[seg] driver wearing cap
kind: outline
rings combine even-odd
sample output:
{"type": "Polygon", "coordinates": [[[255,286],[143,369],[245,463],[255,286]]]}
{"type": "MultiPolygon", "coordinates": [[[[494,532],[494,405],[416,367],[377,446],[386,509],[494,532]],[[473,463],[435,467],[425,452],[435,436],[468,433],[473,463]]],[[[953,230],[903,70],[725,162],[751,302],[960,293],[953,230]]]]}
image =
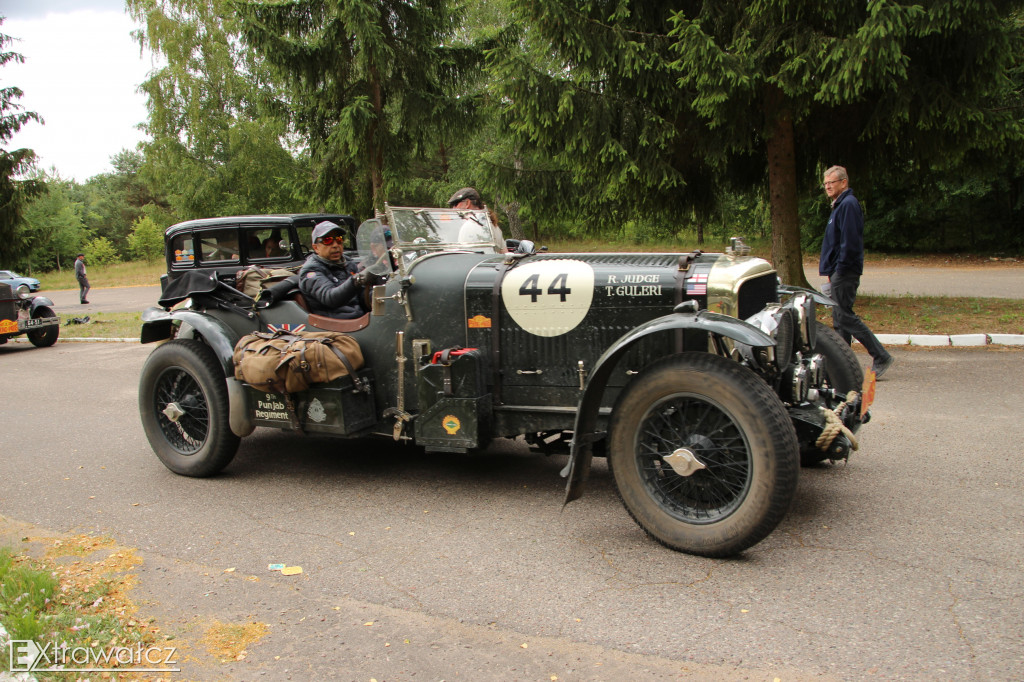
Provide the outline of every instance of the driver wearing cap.
{"type": "Polygon", "coordinates": [[[363,306],[361,293],[366,281],[366,272],[352,274],[344,254],[345,231],[338,225],[329,221],[323,221],[316,225],[312,233],[312,247],[314,252],[309,256],[299,272],[299,288],[305,298],[311,313],[339,319],[350,319],[360,317],[369,311],[363,306]]]}

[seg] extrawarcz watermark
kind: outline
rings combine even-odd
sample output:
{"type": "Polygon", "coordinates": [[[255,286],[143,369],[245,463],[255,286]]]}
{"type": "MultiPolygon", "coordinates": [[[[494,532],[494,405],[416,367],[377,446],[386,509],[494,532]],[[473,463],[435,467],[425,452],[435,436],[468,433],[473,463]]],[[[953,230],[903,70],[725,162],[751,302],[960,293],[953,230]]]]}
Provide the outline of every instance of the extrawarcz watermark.
{"type": "Polygon", "coordinates": [[[145,645],[141,643],[131,646],[109,646],[103,649],[85,646],[72,646],[51,642],[40,645],[33,640],[10,640],[9,669],[11,673],[54,672],[106,672],[112,669],[122,672],[180,672],[180,668],[176,666],[177,647],[145,645]]]}

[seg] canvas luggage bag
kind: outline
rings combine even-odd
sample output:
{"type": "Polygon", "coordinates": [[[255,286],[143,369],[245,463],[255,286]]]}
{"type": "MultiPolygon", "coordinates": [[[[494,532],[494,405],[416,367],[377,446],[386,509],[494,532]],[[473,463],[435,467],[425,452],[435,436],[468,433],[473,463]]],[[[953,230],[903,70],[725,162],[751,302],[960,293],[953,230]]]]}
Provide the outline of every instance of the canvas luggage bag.
{"type": "Polygon", "coordinates": [[[310,384],[325,383],[344,376],[350,376],[357,390],[367,392],[368,388],[355,372],[365,364],[357,340],[346,334],[335,332],[277,332],[257,332],[243,337],[235,346],[233,357],[236,379],[265,390],[286,395],[306,390],[310,384]]]}
{"type": "Polygon", "coordinates": [[[256,265],[251,265],[236,272],[236,288],[252,298],[257,298],[263,289],[294,275],[293,271],[281,268],[273,269],[262,268],[256,265]]]}

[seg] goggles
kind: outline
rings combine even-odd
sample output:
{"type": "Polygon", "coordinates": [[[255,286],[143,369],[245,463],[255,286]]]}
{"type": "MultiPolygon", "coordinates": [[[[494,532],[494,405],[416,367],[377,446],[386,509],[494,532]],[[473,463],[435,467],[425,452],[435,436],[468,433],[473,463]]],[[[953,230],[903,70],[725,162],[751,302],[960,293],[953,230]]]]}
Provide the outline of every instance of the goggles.
{"type": "Polygon", "coordinates": [[[326,236],[316,241],[319,243],[329,246],[336,242],[340,245],[344,246],[344,238],[341,236],[326,236]]]}

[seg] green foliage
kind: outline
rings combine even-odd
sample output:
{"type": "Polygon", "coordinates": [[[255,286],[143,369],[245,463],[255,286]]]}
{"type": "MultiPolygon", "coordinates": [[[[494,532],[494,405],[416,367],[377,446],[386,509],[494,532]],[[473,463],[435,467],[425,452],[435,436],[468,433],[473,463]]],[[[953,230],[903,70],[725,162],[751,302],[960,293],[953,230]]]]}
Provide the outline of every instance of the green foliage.
{"type": "Polygon", "coordinates": [[[73,183],[56,177],[39,176],[44,191],[34,197],[26,206],[23,212],[21,230],[29,244],[20,260],[32,271],[68,268],[89,236],[83,221],[83,208],[81,204],[73,200],[73,183]]]}
{"type": "Polygon", "coordinates": [[[399,0],[300,0],[290,3],[236,2],[245,42],[273,69],[279,81],[285,85],[290,123],[308,146],[313,190],[321,201],[336,196],[360,216],[380,209],[392,193],[401,193],[414,160],[431,157],[442,143],[464,125],[474,104],[472,97],[460,97],[467,74],[476,75],[477,49],[455,42],[458,12],[450,0],[427,0],[413,4],[399,0]]]}
{"type": "Polygon", "coordinates": [[[153,219],[148,216],[143,216],[136,220],[129,236],[129,244],[133,255],[150,263],[162,258],[164,253],[163,229],[159,227],[153,219]]]}
{"type": "Polygon", "coordinates": [[[165,202],[153,190],[142,172],[145,161],[143,154],[137,151],[123,150],[112,158],[113,172],[96,175],[81,185],[73,185],[70,190],[72,195],[83,206],[83,220],[90,234],[107,238],[121,254],[127,254],[129,250],[128,237],[134,222],[143,213],[146,206],[165,206],[165,202]]]}
{"type": "Polygon", "coordinates": [[[167,63],[142,84],[150,114],[146,128],[153,140],[144,145],[145,161],[141,170],[147,183],[160,188],[179,219],[231,214],[247,214],[309,210],[305,187],[309,179],[287,143],[291,136],[284,120],[274,114],[286,108],[280,99],[281,86],[273,82],[264,63],[241,44],[236,14],[232,4],[224,0],[128,0],[128,9],[146,27],[135,34],[141,45],[163,55],[167,63]]]}
{"type": "Polygon", "coordinates": [[[113,264],[119,262],[120,258],[116,249],[112,243],[105,237],[97,237],[88,242],[82,251],[85,255],[88,264],[100,266],[113,264]]]}
{"type": "Polygon", "coordinates": [[[0,547],[0,620],[12,639],[36,639],[45,629],[40,615],[49,609],[57,589],[57,581],[49,574],[15,563],[9,549],[0,547]]]}
{"type": "MultiPolygon", "coordinates": [[[[30,241],[19,228],[22,212],[28,200],[43,190],[42,182],[37,178],[22,179],[18,178],[32,169],[35,162],[35,153],[28,149],[7,150],[7,143],[25,124],[34,121],[40,123],[44,122],[37,113],[24,110],[16,101],[22,97],[23,91],[15,86],[0,87],[0,146],[0,203],[0,262],[20,262],[30,246],[30,241]]],[[[12,62],[23,63],[23,55],[6,49],[12,38],[0,32],[0,67],[12,62]]],[[[5,17],[0,16],[0,27],[5,17]]]]}
{"type": "Polygon", "coordinates": [[[809,4],[791,0],[600,4],[582,0],[550,3],[514,1],[519,30],[504,33],[501,47],[490,52],[488,66],[503,108],[503,120],[527,164],[524,170],[504,173],[519,200],[565,209],[606,230],[642,215],[675,222],[694,214],[703,225],[727,206],[727,192],[768,188],[776,264],[787,281],[802,281],[799,220],[802,189],[818,184],[822,168],[841,162],[864,187],[923,169],[947,170],[963,163],[972,150],[994,155],[1022,142],[1020,86],[1009,76],[1020,71],[1023,44],[1019,1],[975,4],[942,2],[905,6],[878,0],[863,5],[809,4]]]}

